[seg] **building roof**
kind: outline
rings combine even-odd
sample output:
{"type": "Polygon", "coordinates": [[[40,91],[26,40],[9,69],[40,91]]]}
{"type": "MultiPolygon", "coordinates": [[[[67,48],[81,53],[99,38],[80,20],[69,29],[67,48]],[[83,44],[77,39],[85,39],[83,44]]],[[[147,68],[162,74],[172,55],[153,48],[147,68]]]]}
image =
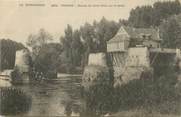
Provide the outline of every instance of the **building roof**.
{"type": "Polygon", "coordinates": [[[136,28],[124,26],[122,26],[117,33],[112,39],[108,41],[108,43],[111,42],[117,42],[125,40],[134,39],[142,40],[149,39],[159,41],[161,40],[159,36],[159,31],[153,28],[136,28]],[[148,36],[151,38],[143,38],[143,36],[148,36]],[[123,34],[122,32],[124,31],[127,32],[123,34]],[[128,36],[125,36],[126,35],[128,36]]]}

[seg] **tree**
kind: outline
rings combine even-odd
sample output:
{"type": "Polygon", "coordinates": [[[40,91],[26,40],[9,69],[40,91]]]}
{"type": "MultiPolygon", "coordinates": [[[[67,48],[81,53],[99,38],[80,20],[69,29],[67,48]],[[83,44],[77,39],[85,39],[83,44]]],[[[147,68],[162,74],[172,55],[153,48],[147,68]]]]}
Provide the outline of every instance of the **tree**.
{"type": "Polygon", "coordinates": [[[79,30],[75,30],[73,33],[72,49],[73,64],[75,66],[80,66],[81,64],[82,55],[83,51],[83,47],[80,36],[80,31],[79,30]]]}
{"type": "Polygon", "coordinates": [[[161,37],[163,40],[162,46],[165,47],[169,48],[173,48],[180,47],[181,45],[181,27],[176,17],[172,17],[168,19],[161,23],[160,28],[160,33],[161,37]]]}
{"type": "Polygon", "coordinates": [[[94,48],[95,50],[93,51],[102,52],[106,52],[107,45],[106,42],[112,38],[114,37],[118,30],[120,26],[121,25],[117,25],[119,24],[113,21],[109,21],[107,20],[103,17],[100,22],[96,23],[98,22],[94,22],[94,25],[93,23],[95,30],[95,38],[96,40],[94,41],[95,45],[98,45],[94,48]]]}
{"type": "Polygon", "coordinates": [[[153,16],[152,18],[153,14],[153,8],[150,6],[144,6],[140,7],[136,7],[136,9],[132,9],[130,13],[130,16],[128,20],[130,25],[136,27],[150,27],[153,23],[152,24],[153,20],[153,16]]]}
{"type": "Polygon", "coordinates": [[[60,39],[63,46],[63,52],[61,56],[62,60],[65,63],[69,66],[73,66],[73,67],[82,65],[83,66],[87,65],[88,63],[88,57],[90,53],[102,52],[106,52],[106,41],[110,40],[117,32],[119,28],[120,24],[113,21],[109,21],[107,20],[103,17],[101,21],[99,22],[94,21],[93,25],[88,23],[86,23],[78,29],[77,30],[73,30],[71,26],[69,24],[65,30],[65,36],[62,36],[60,39]]]}
{"type": "Polygon", "coordinates": [[[14,67],[15,61],[15,57],[16,51],[20,50],[25,48],[25,46],[21,43],[16,42],[9,39],[1,39],[0,42],[0,70],[8,69],[12,69],[14,67]]]}
{"type": "Polygon", "coordinates": [[[159,2],[155,2],[153,6],[148,6],[136,7],[136,8],[131,10],[130,15],[128,19],[128,24],[131,26],[140,28],[147,28],[153,26],[153,27],[158,26],[159,26],[161,22],[165,19],[166,19],[172,15],[176,15],[180,13],[181,13],[181,6],[179,1],[177,0],[173,1],[159,2]]]}
{"type": "Polygon", "coordinates": [[[30,34],[27,41],[27,45],[32,48],[32,63],[33,69],[31,69],[35,72],[33,72],[34,78],[39,78],[44,76],[45,78],[56,77],[57,69],[57,65],[59,65],[59,61],[58,63],[60,53],[62,52],[60,48],[61,48],[61,45],[59,44],[53,44],[49,42],[54,39],[53,38],[48,32],[47,33],[44,29],[40,29],[38,33],[36,34],[30,34]]]}
{"type": "Polygon", "coordinates": [[[95,39],[94,27],[92,26],[90,25],[92,24],[86,23],[85,22],[84,26],[80,27],[81,36],[83,43],[84,48],[84,52],[82,64],[84,66],[88,64],[88,57],[89,53],[93,52],[93,48],[92,50],[94,44],[93,41],[94,37],[95,39]]]}
{"type": "Polygon", "coordinates": [[[30,34],[28,37],[26,44],[30,47],[31,47],[34,54],[37,55],[38,55],[39,51],[42,46],[46,44],[50,41],[53,40],[53,37],[47,32],[43,29],[40,29],[38,33],[36,34],[30,34]]]}
{"type": "Polygon", "coordinates": [[[64,71],[69,73],[74,71],[71,70],[76,69],[76,67],[81,65],[82,54],[84,49],[83,50],[83,46],[81,40],[81,34],[79,30],[77,29],[78,30],[73,30],[71,26],[69,25],[67,25],[67,27],[64,32],[65,32],[65,36],[60,37],[60,40],[63,47],[63,51],[61,55],[62,67],[60,68],[65,69],[67,69],[64,71]]]}
{"type": "Polygon", "coordinates": [[[73,49],[72,47],[73,37],[73,30],[71,26],[69,25],[67,25],[67,27],[64,32],[65,34],[65,36],[60,38],[61,43],[62,43],[63,48],[64,60],[63,58],[64,63],[69,64],[67,63],[72,64],[73,64],[73,56],[72,58],[73,51],[72,53],[73,49]]]}
{"type": "Polygon", "coordinates": [[[176,15],[180,13],[181,11],[181,6],[179,0],[174,0],[176,1],[159,2],[156,2],[153,6],[153,19],[154,17],[153,23],[155,26],[159,26],[162,21],[162,20],[166,19],[172,15],[176,15]]]}
{"type": "Polygon", "coordinates": [[[44,73],[43,74],[48,76],[47,74],[50,72],[52,72],[56,73],[59,66],[61,62],[60,59],[59,55],[61,54],[62,50],[62,46],[60,44],[56,43],[50,43],[46,44],[42,45],[42,46],[37,57],[35,58],[34,62],[34,66],[36,70],[36,71],[40,72],[44,73]]]}

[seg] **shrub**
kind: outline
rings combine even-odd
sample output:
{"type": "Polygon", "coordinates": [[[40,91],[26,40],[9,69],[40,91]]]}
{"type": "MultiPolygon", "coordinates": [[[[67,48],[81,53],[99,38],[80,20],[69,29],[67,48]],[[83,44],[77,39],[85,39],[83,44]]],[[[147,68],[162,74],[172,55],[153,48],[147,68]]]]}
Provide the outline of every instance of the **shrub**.
{"type": "Polygon", "coordinates": [[[14,115],[24,113],[28,111],[30,109],[31,105],[31,97],[30,97],[27,95],[22,91],[18,89],[14,88],[10,88],[4,87],[5,88],[0,88],[0,98],[1,96],[0,105],[0,115],[14,115]]]}
{"type": "Polygon", "coordinates": [[[93,116],[98,116],[104,114],[110,110],[111,110],[112,106],[112,102],[111,100],[113,95],[112,93],[113,89],[111,81],[110,72],[109,74],[109,69],[106,67],[99,66],[93,65],[89,65],[91,66],[88,66],[84,69],[82,86],[84,87],[83,97],[85,101],[85,106],[83,112],[80,114],[84,114],[82,116],[88,115],[93,116]]]}
{"type": "Polygon", "coordinates": [[[157,111],[157,112],[166,114],[173,113],[175,114],[177,110],[176,109],[178,106],[180,102],[178,101],[180,101],[178,93],[175,88],[174,78],[172,80],[168,80],[168,79],[164,77],[165,78],[161,78],[157,81],[153,81],[152,79],[146,79],[148,80],[143,79],[137,80],[133,80],[119,88],[115,89],[114,96],[114,100],[117,100],[114,102],[114,106],[121,109],[122,110],[128,110],[138,108],[143,108],[150,112],[153,111],[157,111]]]}
{"type": "Polygon", "coordinates": [[[12,82],[14,84],[23,82],[22,81],[22,80],[19,69],[18,69],[16,66],[11,74],[12,82]]]}

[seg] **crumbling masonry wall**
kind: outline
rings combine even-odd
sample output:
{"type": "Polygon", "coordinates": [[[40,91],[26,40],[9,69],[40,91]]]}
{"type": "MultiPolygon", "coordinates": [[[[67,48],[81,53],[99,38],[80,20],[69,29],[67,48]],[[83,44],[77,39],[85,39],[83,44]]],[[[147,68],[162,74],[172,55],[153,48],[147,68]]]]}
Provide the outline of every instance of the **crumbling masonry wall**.
{"type": "MultiPolygon", "coordinates": [[[[153,52],[148,49],[149,48],[143,47],[139,47],[141,48],[129,48],[127,52],[126,60],[124,66],[120,66],[116,69],[114,69],[114,82],[115,86],[117,86],[127,83],[131,80],[136,79],[140,79],[144,74],[148,74],[145,76],[148,78],[157,78],[171,72],[175,70],[176,59],[179,55],[177,53],[173,48],[173,52],[169,52],[169,53],[166,51],[159,52],[155,51],[153,52]]],[[[126,59],[122,57],[118,58],[122,60],[126,59]]],[[[114,61],[112,61],[113,63],[113,68],[115,68],[114,65],[114,61]]],[[[114,53],[111,54],[114,56],[114,53]]]]}
{"type": "MultiPolygon", "coordinates": [[[[118,68],[116,70],[114,66],[116,64],[113,60],[114,76],[114,86],[116,87],[129,82],[131,80],[135,79],[139,79],[144,75],[145,77],[145,74],[151,74],[147,77],[152,77],[152,74],[153,70],[150,66],[149,51],[147,47],[139,47],[135,48],[129,48],[127,52],[125,52],[125,56],[121,58],[122,57],[118,58],[121,59],[118,61],[124,61],[124,65],[116,67],[118,68]]],[[[113,59],[115,55],[113,53],[113,59]]],[[[117,64],[119,65],[119,63],[117,64]]]]}
{"type": "MultiPolygon", "coordinates": [[[[90,54],[89,57],[89,66],[97,66],[108,67],[110,71],[111,67],[113,70],[114,79],[113,83],[115,87],[120,86],[127,83],[132,80],[136,79],[145,78],[157,78],[168,73],[170,73],[170,70],[174,70],[174,69],[176,62],[177,53],[173,48],[171,53],[171,51],[151,51],[149,48],[145,47],[137,47],[133,48],[129,48],[128,51],[120,52],[108,52],[107,55],[104,53],[98,53],[90,54]]],[[[90,81],[93,81],[91,80],[91,75],[90,77],[90,81]]],[[[89,69],[87,72],[88,73],[89,69]]]]}

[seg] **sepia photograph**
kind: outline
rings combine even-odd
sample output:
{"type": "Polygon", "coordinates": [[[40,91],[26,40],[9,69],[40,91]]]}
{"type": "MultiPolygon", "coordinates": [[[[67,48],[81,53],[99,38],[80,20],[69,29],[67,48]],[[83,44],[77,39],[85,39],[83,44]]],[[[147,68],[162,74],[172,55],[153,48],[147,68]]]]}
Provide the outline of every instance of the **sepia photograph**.
{"type": "Polygon", "coordinates": [[[53,116],[62,117],[181,117],[181,0],[80,0],[0,0],[0,117],[12,116],[21,117],[55,117],[53,116]]]}

